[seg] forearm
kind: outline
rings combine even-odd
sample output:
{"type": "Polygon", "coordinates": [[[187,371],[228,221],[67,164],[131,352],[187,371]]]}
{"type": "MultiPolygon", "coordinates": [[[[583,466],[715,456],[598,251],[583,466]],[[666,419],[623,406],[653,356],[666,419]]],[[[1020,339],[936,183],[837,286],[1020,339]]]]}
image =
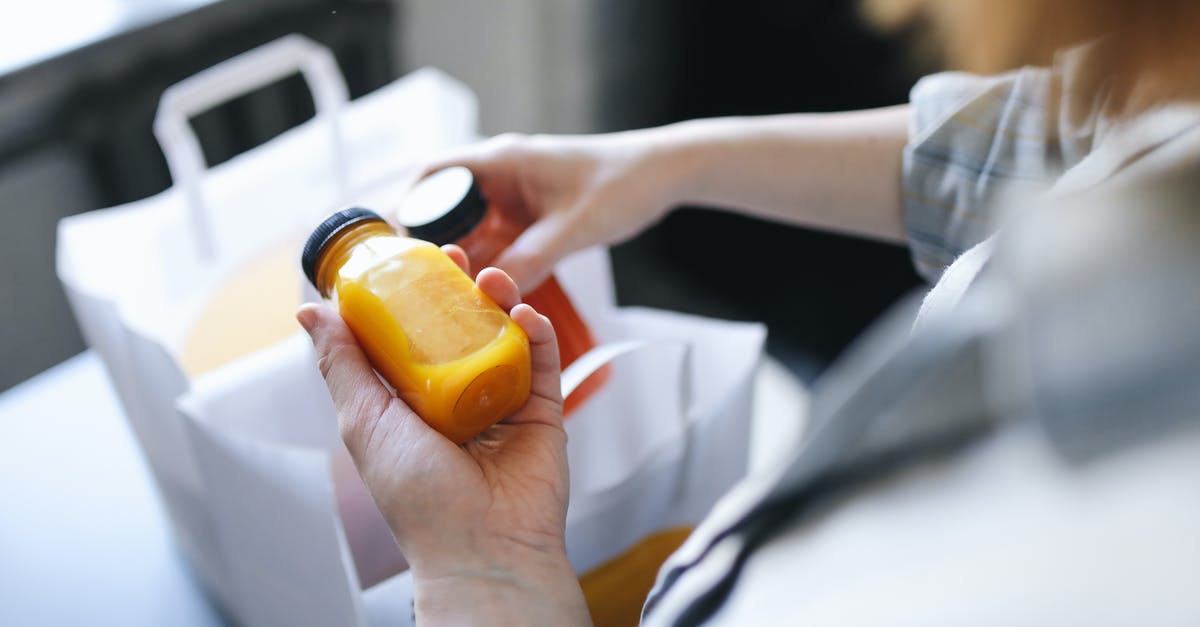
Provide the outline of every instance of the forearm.
{"type": "Polygon", "coordinates": [[[679,204],[694,204],[727,208],[780,221],[894,241],[904,241],[900,186],[901,156],[907,137],[909,106],[830,114],[804,114],[696,120],[657,129],[656,153],[672,174],[675,187],[674,200],[679,204]]]}

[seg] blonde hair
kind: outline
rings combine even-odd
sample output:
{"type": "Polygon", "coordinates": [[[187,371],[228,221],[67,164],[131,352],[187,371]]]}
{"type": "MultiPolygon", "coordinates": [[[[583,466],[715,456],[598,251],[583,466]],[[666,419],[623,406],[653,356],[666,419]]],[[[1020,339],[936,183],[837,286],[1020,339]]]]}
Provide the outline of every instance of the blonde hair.
{"type": "Polygon", "coordinates": [[[1116,114],[1133,114],[1167,102],[1200,100],[1200,0],[864,0],[867,14],[877,24],[888,29],[913,25],[931,30],[948,66],[980,73],[994,73],[1027,64],[1047,65],[1059,49],[1094,40],[1102,40],[1097,59],[1109,78],[1109,108],[1116,114]]]}

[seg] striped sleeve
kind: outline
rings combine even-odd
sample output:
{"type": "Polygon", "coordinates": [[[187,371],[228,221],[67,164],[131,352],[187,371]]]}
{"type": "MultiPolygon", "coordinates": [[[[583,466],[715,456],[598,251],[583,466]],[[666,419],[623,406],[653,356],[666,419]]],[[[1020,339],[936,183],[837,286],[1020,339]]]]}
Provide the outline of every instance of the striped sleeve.
{"type": "Polygon", "coordinates": [[[926,280],[933,282],[958,255],[990,236],[999,220],[998,197],[1012,188],[1044,189],[1062,171],[1062,148],[1058,139],[1051,70],[1028,68],[991,78],[961,73],[941,73],[922,78],[911,91],[912,124],[903,159],[902,186],[906,230],[915,267],[926,280]]]}

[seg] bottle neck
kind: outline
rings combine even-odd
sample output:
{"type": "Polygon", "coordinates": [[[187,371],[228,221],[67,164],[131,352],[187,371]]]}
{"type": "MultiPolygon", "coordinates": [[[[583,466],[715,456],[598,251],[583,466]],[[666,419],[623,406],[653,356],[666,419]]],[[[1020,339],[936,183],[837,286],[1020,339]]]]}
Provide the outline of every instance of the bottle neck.
{"type": "Polygon", "coordinates": [[[339,233],[325,245],[318,259],[316,268],[317,290],[328,299],[339,269],[348,261],[355,248],[360,244],[370,239],[382,236],[387,237],[396,235],[394,229],[385,222],[371,220],[350,226],[339,233]]]}

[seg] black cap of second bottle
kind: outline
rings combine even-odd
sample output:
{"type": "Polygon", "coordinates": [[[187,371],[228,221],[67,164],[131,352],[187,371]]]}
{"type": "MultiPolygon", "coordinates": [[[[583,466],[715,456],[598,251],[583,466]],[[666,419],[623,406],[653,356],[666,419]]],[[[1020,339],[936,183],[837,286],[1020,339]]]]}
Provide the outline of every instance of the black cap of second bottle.
{"type": "Polygon", "coordinates": [[[472,173],[465,167],[455,166],[435,172],[417,183],[407,195],[395,213],[399,223],[408,229],[410,236],[439,245],[453,243],[468,234],[482,219],[487,209],[486,200],[476,184],[472,173]]]}

